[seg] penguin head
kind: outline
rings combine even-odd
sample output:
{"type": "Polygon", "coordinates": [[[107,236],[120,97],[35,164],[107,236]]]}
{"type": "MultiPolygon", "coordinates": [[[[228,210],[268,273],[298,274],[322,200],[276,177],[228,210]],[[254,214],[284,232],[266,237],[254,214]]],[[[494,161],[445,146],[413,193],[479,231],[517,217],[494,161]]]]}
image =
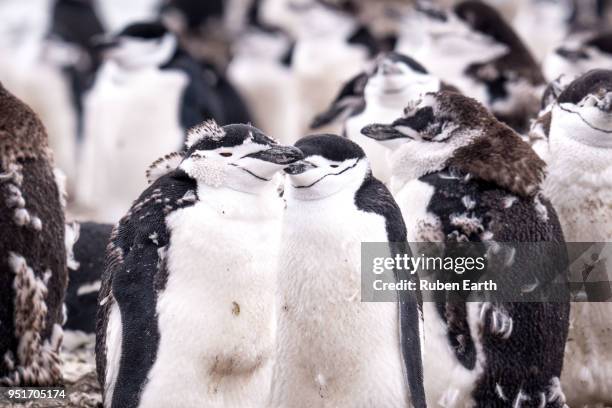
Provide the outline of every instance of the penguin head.
{"type": "Polygon", "coordinates": [[[236,124],[220,127],[212,119],[190,129],[186,143],[184,158],[179,167],[200,183],[213,187],[225,187],[244,192],[256,192],[271,184],[274,174],[288,165],[302,159],[303,155],[297,147],[279,145],[276,141],[267,136],[260,130],[250,125],[236,124]]]}
{"type": "Polygon", "coordinates": [[[130,69],[139,68],[149,66],[161,66],[169,62],[175,54],[178,48],[178,42],[176,36],[165,28],[161,23],[155,22],[147,22],[145,23],[136,23],[129,25],[117,34],[97,40],[94,45],[97,51],[102,53],[105,59],[114,61],[122,67],[130,69]]]}
{"type": "Polygon", "coordinates": [[[391,157],[393,176],[400,184],[427,174],[440,171],[447,168],[456,170],[471,177],[491,182],[516,194],[523,195],[532,195],[537,189],[542,179],[544,163],[540,160],[527,143],[523,141],[518,134],[498,120],[476,100],[454,92],[442,91],[426,94],[418,104],[407,107],[402,117],[387,125],[381,124],[371,124],[362,129],[363,134],[394,150],[391,157]]]}
{"type": "Polygon", "coordinates": [[[439,80],[429,74],[423,66],[413,59],[407,56],[394,52],[390,52],[381,55],[376,59],[374,67],[369,77],[364,91],[366,98],[372,95],[378,95],[376,96],[398,94],[408,90],[423,93],[439,89],[439,80]]]}
{"type": "Polygon", "coordinates": [[[603,33],[598,34],[585,40],[569,40],[549,54],[544,61],[543,68],[548,78],[555,78],[563,74],[574,76],[578,76],[585,73],[591,69],[602,67],[609,66],[612,59],[612,32],[608,31],[603,33]]]}
{"type": "Polygon", "coordinates": [[[305,137],[300,140],[294,145],[304,153],[304,158],[286,167],[285,172],[288,176],[285,187],[285,191],[288,195],[301,200],[311,200],[325,198],[348,188],[357,188],[370,172],[369,164],[363,150],[355,143],[346,138],[330,134],[318,134],[305,137]]]}
{"type": "Polygon", "coordinates": [[[599,69],[590,71],[576,79],[561,92],[552,111],[551,126],[551,138],[555,134],[570,138],[585,144],[597,147],[612,147],[612,70],[599,69]]]}
{"type": "Polygon", "coordinates": [[[491,116],[482,105],[475,100],[457,93],[444,91],[425,94],[420,100],[406,106],[403,116],[389,124],[372,124],[365,127],[361,130],[362,134],[377,141],[386,147],[394,150],[406,143],[413,143],[439,147],[451,145],[458,146],[469,142],[471,131],[476,131],[483,126],[483,119],[491,116]]]}

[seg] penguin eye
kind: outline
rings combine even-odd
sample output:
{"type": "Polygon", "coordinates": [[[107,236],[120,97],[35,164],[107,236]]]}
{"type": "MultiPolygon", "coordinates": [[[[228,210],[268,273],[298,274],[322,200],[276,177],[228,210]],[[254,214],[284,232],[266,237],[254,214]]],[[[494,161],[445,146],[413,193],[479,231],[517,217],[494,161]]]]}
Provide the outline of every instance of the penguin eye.
{"type": "Polygon", "coordinates": [[[223,152],[219,153],[221,156],[226,157],[231,157],[232,155],[232,153],[230,152],[223,152]]]}
{"type": "Polygon", "coordinates": [[[337,164],[331,164],[330,167],[332,168],[336,168],[340,166],[337,164]]]}

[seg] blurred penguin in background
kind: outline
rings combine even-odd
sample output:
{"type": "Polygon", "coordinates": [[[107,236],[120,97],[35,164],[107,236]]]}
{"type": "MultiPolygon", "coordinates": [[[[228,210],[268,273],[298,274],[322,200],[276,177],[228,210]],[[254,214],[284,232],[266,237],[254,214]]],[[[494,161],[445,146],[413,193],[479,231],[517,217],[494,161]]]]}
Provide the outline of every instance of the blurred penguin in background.
{"type": "Polygon", "coordinates": [[[526,47],[511,27],[493,7],[478,1],[463,1],[447,11],[428,2],[421,3],[414,14],[409,20],[407,31],[401,39],[398,49],[414,49],[412,55],[436,76],[455,85],[464,94],[475,98],[484,104],[501,120],[521,133],[528,130],[529,122],[538,112],[541,93],[544,86],[544,78],[537,63],[526,47]]]}
{"type": "Polygon", "coordinates": [[[202,2],[197,0],[166,0],[163,4],[161,10],[162,20],[169,29],[177,35],[181,47],[201,65],[205,75],[219,97],[225,109],[225,123],[251,123],[252,119],[249,110],[244,101],[242,96],[227,76],[227,67],[231,58],[231,45],[234,38],[234,30],[239,30],[243,23],[241,18],[248,1],[238,0],[225,1],[219,0],[202,2]]]}
{"type": "Polygon", "coordinates": [[[120,0],[93,0],[96,4],[96,9],[100,16],[101,20],[106,32],[118,32],[134,22],[156,20],[159,16],[159,9],[162,0],[132,0],[128,1],[120,0]]]}
{"type": "Polygon", "coordinates": [[[53,150],[57,166],[67,175],[67,189],[73,190],[76,173],[77,137],[80,130],[81,96],[98,64],[93,59],[88,44],[89,38],[103,32],[90,0],[59,0],[52,1],[19,2],[7,1],[0,5],[1,9],[2,32],[0,36],[0,46],[4,57],[0,65],[0,78],[8,88],[27,103],[40,117],[48,131],[50,146],[53,150]]]}
{"type": "Polygon", "coordinates": [[[335,91],[341,84],[360,72],[369,56],[368,47],[348,42],[359,26],[358,22],[348,13],[313,0],[294,2],[287,2],[279,0],[266,0],[261,6],[262,17],[271,24],[279,26],[290,34],[296,41],[291,60],[291,69],[294,76],[299,111],[297,115],[298,133],[291,136],[294,141],[307,130],[311,119],[333,100],[335,91]]]}
{"type": "Polygon", "coordinates": [[[391,123],[400,115],[408,104],[417,102],[424,93],[439,91],[442,85],[439,79],[427,73],[424,67],[410,57],[393,52],[379,55],[372,68],[356,76],[344,86],[328,110],[316,116],[311,124],[311,128],[319,128],[338,121],[343,125],[345,136],[358,144],[366,152],[374,176],[387,185],[391,174],[387,149],[361,133],[362,128],[374,122],[391,123]]]}
{"type": "Polygon", "coordinates": [[[235,40],[232,46],[232,59],[227,70],[228,77],[246,101],[254,123],[266,133],[274,136],[284,143],[292,143],[299,136],[298,103],[297,89],[291,65],[295,42],[290,33],[278,26],[267,21],[262,12],[262,4],[271,0],[253,0],[243,14],[235,17],[238,21],[232,25],[241,29],[234,33],[235,40]]]}
{"type": "Polygon", "coordinates": [[[577,38],[570,39],[558,47],[546,57],[543,66],[544,72],[547,78],[552,81],[562,75],[567,75],[576,77],[581,75],[592,69],[612,67],[612,31],[604,31],[604,32],[587,35],[577,38]]]}
{"type": "Polygon", "coordinates": [[[517,4],[517,12],[512,20],[506,19],[506,21],[512,21],[513,27],[537,60],[542,61],[548,53],[560,44],[567,35],[569,30],[568,23],[571,13],[571,6],[567,0],[522,0],[514,2],[517,4]]]}
{"type": "Polygon", "coordinates": [[[206,118],[214,118],[221,123],[225,123],[221,102],[203,74],[199,64],[179,47],[176,36],[159,23],[135,23],[97,46],[103,49],[105,60],[85,101],[85,133],[77,194],[77,203],[94,211],[94,220],[115,222],[146,185],[144,171],[150,163],[166,152],[178,149],[184,141],[186,130],[206,118]]]}

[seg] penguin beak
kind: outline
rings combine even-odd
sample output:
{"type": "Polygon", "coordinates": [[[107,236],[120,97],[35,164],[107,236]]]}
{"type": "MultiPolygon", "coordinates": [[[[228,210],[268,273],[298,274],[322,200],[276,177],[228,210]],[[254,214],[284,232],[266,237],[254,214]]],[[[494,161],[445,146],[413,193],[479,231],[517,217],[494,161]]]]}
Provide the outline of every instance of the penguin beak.
{"type": "Polygon", "coordinates": [[[389,76],[394,75],[401,74],[401,70],[397,67],[395,65],[392,61],[391,61],[387,59],[383,60],[380,66],[380,70],[384,76],[389,76]]]}
{"type": "Polygon", "coordinates": [[[301,160],[304,156],[301,150],[293,146],[271,145],[269,149],[259,151],[245,156],[251,158],[284,166],[301,160]]]}
{"type": "Polygon", "coordinates": [[[304,173],[309,170],[312,169],[316,168],[317,166],[312,163],[311,163],[306,160],[301,160],[297,162],[286,167],[284,170],[285,173],[291,175],[296,175],[304,173]]]}
{"type": "Polygon", "coordinates": [[[360,132],[365,136],[380,142],[386,141],[394,139],[400,139],[404,138],[409,139],[411,138],[407,135],[400,132],[395,128],[391,125],[377,124],[366,125],[360,132]]]}
{"type": "Polygon", "coordinates": [[[92,38],[91,43],[92,48],[95,52],[102,53],[106,51],[119,45],[120,41],[116,38],[105,35],[99,35],[92,38]]]}

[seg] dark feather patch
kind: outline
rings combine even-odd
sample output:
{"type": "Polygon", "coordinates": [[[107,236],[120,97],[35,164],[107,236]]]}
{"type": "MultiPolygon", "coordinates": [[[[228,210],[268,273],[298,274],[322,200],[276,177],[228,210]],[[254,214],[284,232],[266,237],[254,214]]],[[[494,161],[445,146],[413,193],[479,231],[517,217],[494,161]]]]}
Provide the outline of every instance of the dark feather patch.
{"type": "Polygon", "coordinates": [[[145,190],[113,231],[107,251],[106,267],[99,296],[99,305],[96,329],[96,358],[98,377],[101,384],[105,384],[106,360],[106,332],[111,305],[116,301],[121,312],[122,326],[122,352],[112,404],[117,407],[136,406],[149,371],[155,361],[159,339],[156,312],[157,293],[165,287],[167,273],[163,256],[165,250],[170,241],[170,235],[165,222],[166,215],[175,210],[193,205],[196,199],[197,182],[181,170],[176,170],[161,177],[145,190]]]}
{"type": "Polygon", "coordinates": [[[481,105],[477,101],[459,94],[444,92],[440,92],[436,94],[442,109],[452,111],[452,115],[458,119],[457,125],[466,130],[475,129],[480,133],[471,143],[456,150],[445,165],[457,168],[479,179],[496,184],[517,194],[526,196],[535,194],[543,178],[545,164],[530,147],[510,128],[497,120],[481,105]]]}
{"type": "MultiPolygon", "coordinates": [[[[423,380],[423,372],[419,328],[420,312],[422,308],[422,300],[418,291],[401,291],[398,305],[400,317],[400,326],[402,354],[412,401],[412,406],[416,408],[426,407],[426,401],[423,380]]],[[[355,205],[362,211],[375,213],[384,217],[388,240],[392,255],[410,253],[407,243],[406,227],[400,210],[392,196],[384,184],[369,174],[355,195],[355,205]]],[[[409,275],[395,270],[396,279],[417,280],[416,275],[409,275]]]]}

